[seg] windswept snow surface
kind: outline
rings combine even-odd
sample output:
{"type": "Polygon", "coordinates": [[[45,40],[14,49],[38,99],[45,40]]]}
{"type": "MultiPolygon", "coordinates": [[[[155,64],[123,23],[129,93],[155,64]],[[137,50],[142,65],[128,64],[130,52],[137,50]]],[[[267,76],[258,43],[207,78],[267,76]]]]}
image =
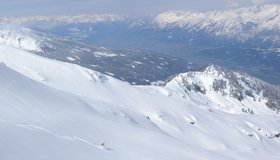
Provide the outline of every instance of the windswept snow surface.
{"type": "Polygon", "coordinates": [[[280,117],[276,113],[265,110],[256,114],[237,114],[225,112],[218,109],[198,98],[194,99],[187,94],[183,94],[176,86],[172,87],[148,86],[133,86],[116,79],[76,65],[61,62],[44,58],[22,50],[0,44],[0,151],[0,158],[7,160],[29,160],[33,159],[40,160],[59,160],[63,159],[72,160],[90,160],[94,159],[109,160],[153,160],[157,159],[164,160],[184,160],[188,159],[197,160],[213,159],[218,160],[232,159],[231,160],[263,159],[278,160],[280,156],[280,141],[279,137],[280,129],[280,117]],[[105,142],[105,146],[100,145],[105,142]]]}

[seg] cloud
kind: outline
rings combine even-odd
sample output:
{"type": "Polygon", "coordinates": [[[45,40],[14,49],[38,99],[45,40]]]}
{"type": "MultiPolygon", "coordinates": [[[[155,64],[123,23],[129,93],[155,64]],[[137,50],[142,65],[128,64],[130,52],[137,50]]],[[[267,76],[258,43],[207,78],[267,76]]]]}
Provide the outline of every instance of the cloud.
{"type": "Polygon", "coordinates": [[[263,4],[268,0],[252,0],[252,3],[256,5],[259,4],[263,4]]]}
{"type": "Polygon", "coordinates": [[[279,4],[280,2],[279,0],[227,0],[226,2],[227,4],[225,5],[229,8],[247,7],[249,7],[253,5],[258,5],[269,4],[274,3],[279,4]]]}
{"type": "Polygon", "coordinates": [[[236,8],[240,6],[240,3],[235,0],[228,0],[227,2],[227,6],[231,8],[236,8]]]}
{"type": "Polygon", "coordinates": [[[164,12],[170,10],[182,10],[201,11],[222,10],[230,8],[245,7],[251,6],[255,4],[274,3],[280,3],[280,0],[194,0],[128,0],[1,0],[0,9],[0,16],[21,16],[44,15],[68,15],[91,14],[99,14],[108,13],[129,16],[133,17],[138,16],[142,17],[149,16],[157,15],[159,13],[164,12]]]}
{"type": "Polygon", "coordinates": [[[280,1],[278,0],[251,0],[251,1],[254,5],[258,5],[270,3],[280,3],[280,1]]]}

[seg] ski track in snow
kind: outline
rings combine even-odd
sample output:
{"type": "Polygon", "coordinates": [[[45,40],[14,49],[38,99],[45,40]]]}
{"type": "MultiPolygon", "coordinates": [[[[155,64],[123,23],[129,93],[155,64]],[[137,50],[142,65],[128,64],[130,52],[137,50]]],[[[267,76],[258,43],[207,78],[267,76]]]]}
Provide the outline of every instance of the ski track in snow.
{"type": "Polygon", "coordinates": [[[12,125],[18,127],[36,132],[42,132],[62,139],[65,140],[73,142],[78,142],[83,143],[92,147],[100,149],[104,149],[105,148],[99,145],[101,144],[96,144],[90,141],[80,137],[74,136],[61,135],[47,129],[43,127],[31,124],[18,124],[8,123],[8,122],[4,120],[0,120],[1,123],[5,122],[7,124],[12,125]]]}

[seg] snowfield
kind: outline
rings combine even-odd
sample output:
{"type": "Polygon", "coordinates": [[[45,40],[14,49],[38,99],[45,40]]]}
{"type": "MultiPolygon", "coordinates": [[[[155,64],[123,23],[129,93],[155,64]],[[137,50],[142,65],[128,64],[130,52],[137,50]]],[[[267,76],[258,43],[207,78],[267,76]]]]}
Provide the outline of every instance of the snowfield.
{"type": "MultiPolygon", "coordinates": [[[[90,160],[94,159],[107,160],[184,160],[188,159],[197,160],[213,159],[218,160],[246,160],[250,159],[259,160],[267,159],[272,160],[279,160],[280,154],[280,119],[279,114],[265,107],[263,102],[255,102],[245,98],[244,106],[256,110],[254,114],[239,112],[243,105],[230,96],[226,97],[210,92],[205,95],[195,91],[184,91],[176,77],[164,86],[133,86],[127,83],[88,69],[72,64],[44,58],[26,51],[1,44],[0,51],[0,158],[7,160],[60,160],[64,159],[71,160],[90,160]],[[228,110],[217,107],[218,103],[231,104],[235,106],[228,110]]],[[[199,74],[190,79],[194,81],[208,82],[199,74]]],[[[216,74],[207,74],[209,79],[216,74]]]]}

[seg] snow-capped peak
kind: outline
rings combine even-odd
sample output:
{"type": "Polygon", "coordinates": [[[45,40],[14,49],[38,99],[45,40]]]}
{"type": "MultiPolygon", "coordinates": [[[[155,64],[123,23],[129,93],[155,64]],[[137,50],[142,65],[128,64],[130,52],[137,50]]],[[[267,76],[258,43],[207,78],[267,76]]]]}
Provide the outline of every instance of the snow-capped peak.
{"type": "MultiPolygon", "coordinates": [[[[171,12],[173,11],[165,12],[160,14],[155,18],[154,22],[156,26],[162,29],[167,29],[171,27],[179,27],[184,29],[188,31],[203,31],[219,37],[236,38],[237,40],[244,41],[250,38],[263,33],[264,32],[275,31],[280,32],[280,5],[276,4],[269,4],[271,5],[256,6],[248,8],[233,9],[224,11],[211,11],[203,13],[204,12],[185,12],[179,11],[171,12]]],[[[279,36],[274,36],[273,40],[279,39],[279,36]]]]}
{"type": "Polygon", "coordinates": [[[9,26],[1,25],[0,28],[0,44],[3,44],[18,48],[24,49],[26,50],[38,52],[42,52],[41,46],[42,38],[38,37],[36,34],[35,35],[31,29],[15,26],[9,26]]]}
{"type": "Polygon", "coordinates": [[[246,112],[254,113],[254,111],[261,112],[269,108],[275,111],[279,111],[280,99],[280,90],[271,85],[258,79],[252,77],[248,75],[230,71],[221,67],[212,64],[207,66],[200,71],[194,72],[189,72],[180,74],[174,78],[169,82],[166,85],[167,88],[180,90],[185,94],[192,96],[196,99],[198,97],[205,99],[205,103],[214,103],[219,108],[224,111],[238,113],[246,112]]]}
{"type": "Polygon", "coordinates": [[[213,64],[210,64],[206,66],[201,70],[206,74],[210,74],[219,76],[220,75],[225,73],[226,71],[225,69],[217,65],[213,64]]]}

